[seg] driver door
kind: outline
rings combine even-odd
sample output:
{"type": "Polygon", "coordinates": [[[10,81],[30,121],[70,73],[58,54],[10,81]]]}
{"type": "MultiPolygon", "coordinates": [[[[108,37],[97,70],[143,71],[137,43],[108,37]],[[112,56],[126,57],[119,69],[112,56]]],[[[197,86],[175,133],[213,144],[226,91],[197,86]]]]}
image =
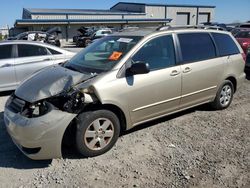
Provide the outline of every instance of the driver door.
{"type": "Polygon", "coordinates": [[[140,74],[127,77],[126,78],[128,86],[128,97],[129,107],[131,118],[133,124],[138,124],[148,120],[153,119],[179,109],[180,100],[181,92],[181,69],[179,65],[176,65],[175,50],[172,35],[166,35],[162,36],[159,36],[149,41],[132,56],[133,63],[140,62],[148,63],[150,72],[146,74],[140,74]]]}

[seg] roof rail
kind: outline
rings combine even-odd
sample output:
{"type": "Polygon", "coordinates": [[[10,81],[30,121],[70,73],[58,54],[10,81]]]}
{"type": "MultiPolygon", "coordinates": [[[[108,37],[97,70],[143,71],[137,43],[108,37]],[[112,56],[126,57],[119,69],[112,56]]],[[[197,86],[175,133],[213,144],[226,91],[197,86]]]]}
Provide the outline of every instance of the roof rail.
{"type": "Polygon", "coordinates": [[[203,25],[191,25],[175,26],[166,25],[164,26],[159,27],[155,30],[158,31],[169,30],[184,29],[206,29],[221,30],[226,30],[222,27],[217,26],[203,25]]]}

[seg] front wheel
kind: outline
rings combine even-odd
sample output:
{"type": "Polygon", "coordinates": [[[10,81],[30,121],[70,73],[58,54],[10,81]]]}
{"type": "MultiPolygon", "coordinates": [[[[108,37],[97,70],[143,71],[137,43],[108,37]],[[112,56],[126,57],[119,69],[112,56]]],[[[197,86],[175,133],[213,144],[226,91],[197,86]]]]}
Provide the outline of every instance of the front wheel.
{"type": "Polygon", "coordinates": [[[212,107],[217,110],[220,110],[225,109],[229,107],[233,99],[234,89],[232,82],[228,80],[225,80],[221,86],[218,91],[215,99],[212,104],[212,107]]]}
{"type": "Polygon", "coordinates": [[[96,110],[98,111],[84,112],[78,116],[78,120],[76,138],[76,146],[79,153],[86,157],[92,157],[103,154],[111,149],[116,142],[119,136],[120,132],[120,125],[119,120],[116,115],[112,112],[107,110],[96,110]]]}

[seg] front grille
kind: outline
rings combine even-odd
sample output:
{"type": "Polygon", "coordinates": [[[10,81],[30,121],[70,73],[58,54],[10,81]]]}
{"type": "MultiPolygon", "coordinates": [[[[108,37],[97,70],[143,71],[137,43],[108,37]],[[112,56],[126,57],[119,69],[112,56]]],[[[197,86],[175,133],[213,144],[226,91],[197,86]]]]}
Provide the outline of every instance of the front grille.
{"type": "Polygon", "coordinates": [[[25,101],[22,100],[15,97],[14,96],[11,102],[8,107],[12,112],[17,113],[22,112],[25,105],[25,101]]]}

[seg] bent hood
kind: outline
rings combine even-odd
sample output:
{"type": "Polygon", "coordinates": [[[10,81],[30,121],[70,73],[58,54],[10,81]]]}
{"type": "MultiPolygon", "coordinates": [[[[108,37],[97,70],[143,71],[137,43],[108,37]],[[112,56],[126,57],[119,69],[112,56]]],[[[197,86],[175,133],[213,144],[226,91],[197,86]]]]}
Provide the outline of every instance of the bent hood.
{"type": "Polygon", "coordinates": [[[59,66],[54,66],[42,70],[38,72],[26,80],[16,89],[15,94],[18,97],[26,101],[31,103],[44,99],[54,96],[68,90],[74,85],[87,80],[94,76],[92,75],[87,75],[67,69],[63,67],[59,66]]]}

